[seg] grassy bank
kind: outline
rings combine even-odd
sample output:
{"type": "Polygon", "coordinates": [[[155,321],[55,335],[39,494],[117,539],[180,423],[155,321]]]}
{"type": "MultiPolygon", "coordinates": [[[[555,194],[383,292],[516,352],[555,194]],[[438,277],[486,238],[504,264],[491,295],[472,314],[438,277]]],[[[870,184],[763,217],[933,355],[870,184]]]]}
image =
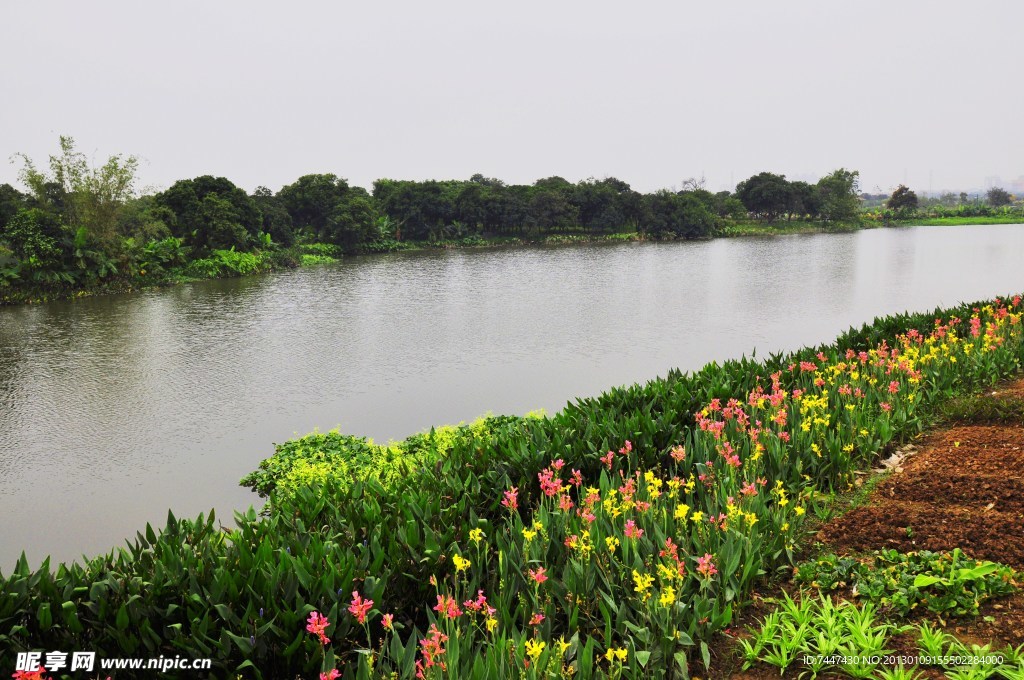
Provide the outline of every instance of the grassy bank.
{"type": "MultiPolygon", "coordinates": [[[[204,258],[162,266],[158,261],[147,270],[145,265],[130,274],[84,285],[69,285],[41,288],[30,286],[18,288],[13,281],[0,282],[0,305],[35,303],[133,291],[215,278],[226,278],[258,274],[284,269],[335,262],[342,258],[341,248],[333,245],[314,243],[282,248],[273,247],[246,253],[217,249],[204,258]]],[[[561,233],[532,236],[474,236],[457,239],[430,241],[399,241],[387,239],[361,244],[356,253],[360,255],[463,249],[479,249],[508,247],[632,242],[663,239],[654,235],[633,231],[610,233],[561,233]]],[[[715,236],[728,238],[820,233],[842,233],[886,226],[950,226],[1021,223],[1021,217],[989,217],[951,217],[912,219],[886,222],[869,219],[860,222],[827,224],[819,221],[795,220],[772,222],[744,221],[727,223],[715,236]]],[[[0,264],[4,255],[0,251],[0,264]]]]}
{"type": "Polygon", "coordinates": [[[156,251],[132,272],[84,284],[71,283],[58,285],[16,287],[10,282],[0,287],[0,305],[29,304],[135,291],[211,279],[240,277],[299,267],[335,262],[342,257],[341,248],[328,244],[304,244],[284,248],[272,247],[250,252],[240,252],[233,250],[214,250],[203,258],[187,259],[179,255],[156,251]]]}
{"type": "Polygon", "coordinates": [[[850,486],[854,472],[921,430],[950,398],[1019,371],[1024,355],[1019,298],[882,318],[831,343],[760,361],[733,361],[580,400],[550,417],[490,419],[397,444],[389,461],[365,439],[317,435],[286,443],[248,482],[270,496],[266,515],[238,514],[235,529],[222,530],[211,516],[186,521],[170,517],[162,532],[147,526],[129,546],[84,564],[32,570],[23,562],[0,582],[0,662],[12,666],[15,651],[30,649],[96,649],[101,656],[176,655],[212,658],[218,676],[288,677],[339,668],[345,677],[549,677],[572,671],[579,677],[678,677],[711,661],[708,649],[765,577],[791,566],[815,497],[850,486]]]}
{"type": "Polygon", "coordinates": [[[1024,223],[1024,216],[1019,216],[962,217],[944,217],[913,219],[902,221],[899,223],[908,226],[952,226],[975,225],[1008,224],[1019,224],[1024,223]]]}

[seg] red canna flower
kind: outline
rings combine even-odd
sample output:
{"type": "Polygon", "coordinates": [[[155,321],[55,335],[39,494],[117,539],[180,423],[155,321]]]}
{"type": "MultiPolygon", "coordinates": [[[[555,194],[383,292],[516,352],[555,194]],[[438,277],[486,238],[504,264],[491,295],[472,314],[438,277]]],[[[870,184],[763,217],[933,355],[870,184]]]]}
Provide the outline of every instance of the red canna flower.
{"type": "Polygon", "coordinates": [[[364,600],[358,592],[352,591],[353,598],[348,609],[351,614],[356,617],[358,623],[363,624],[368,614],[374,603],[371,599],[364,600]]]}
{"type": "Polygon", "coordinates": [[[310,634],[315,634],[323,645],[329,644],[329,639],[325,634],[325,628],[331,624],[326,617],[318,612],[314,611],[309,616],[306,629],[310,634]]]}

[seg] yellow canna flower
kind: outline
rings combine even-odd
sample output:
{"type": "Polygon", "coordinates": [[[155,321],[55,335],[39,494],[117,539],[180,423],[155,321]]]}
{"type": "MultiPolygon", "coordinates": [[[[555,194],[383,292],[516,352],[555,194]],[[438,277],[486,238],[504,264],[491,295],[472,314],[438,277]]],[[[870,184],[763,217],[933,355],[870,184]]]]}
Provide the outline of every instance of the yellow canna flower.
{"type": "Polygon", "coordinates": [[[546,643],[542,641],[528,640],[526,643],[526,652],[535,662],[543,652],[544,648],[546,647],[546,643]]]}
{"type": "Polygon", "coordinates": [[[453,556],[453,562],[456,568],[457,572],[463,572],[471,566],[471,561],[457,554],[453,556]]]}
{"type": "Polygon", "coordinates": [[[469,537],[474,543],[478,543],[484,538],[484,534],[482,530],[478,528],[474,528],[469,533],[469,537]]]}

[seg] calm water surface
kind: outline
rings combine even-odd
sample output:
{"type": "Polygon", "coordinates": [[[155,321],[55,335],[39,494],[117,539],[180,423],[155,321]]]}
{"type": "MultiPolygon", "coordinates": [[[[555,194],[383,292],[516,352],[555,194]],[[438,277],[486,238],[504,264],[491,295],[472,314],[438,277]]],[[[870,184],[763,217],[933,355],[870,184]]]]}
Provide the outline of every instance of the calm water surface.
{"type": "Polygon", "coordinates": [[[216,509],[223,522],[260,499],[236,483],[281,441],[319,426],[388,440],[439,424],[471,419],[486,412],[518,414],[537,408],[557,410],[573,397],[595,394],[613,385],[649,380],[674,367],[694,370],[707,362],[818,343],[878,315],[1024,291],[1024,225],[920,227],[850,233],[670,244],[634,244],[395,255],[351,259],[336,265],[244,279],[206,282],[134,294],[0,310],[0,572],[8,572],[23,548],[34,564],[47,555],[66,561],[116,546],[147,522],[162,525],[169,507],[180,517],[216,509]]]}

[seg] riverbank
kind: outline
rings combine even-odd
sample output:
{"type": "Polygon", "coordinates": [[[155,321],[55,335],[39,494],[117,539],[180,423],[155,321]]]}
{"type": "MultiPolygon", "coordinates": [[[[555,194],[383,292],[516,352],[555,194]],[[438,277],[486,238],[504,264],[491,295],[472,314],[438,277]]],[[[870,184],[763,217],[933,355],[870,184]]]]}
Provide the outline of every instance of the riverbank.
{"type": "MultiPolygon", "coordinates": [[[[237,530],[221,531],[211,516],[188,522],[171,517],[162,533],[147,526],[130,548],[52,573],[48,564],[34,574],[24,563],[2,584],[0,650],[81,648],[84,643],[108,657],[130,648],[212,658],[219,673],[274,677],[313,673],[339,664],[349,673],[384,676],[412,677],[419,663],[443,661],[456,677],[504,677],[569,668],[582,677],[635,677],[656,669],[666,677],[710,662],[709,645],[727,628],[763,577],[793,564],[819,494],[843,489],[883,454],[922,431],[947,399],[1018,373],[1024,354],[1019,297],[879,319],[830,343],[759,361],[731,361],[578,400],[551,417],[508,420],[428,442],[421,460],[395,460],[398,474],[377,479],[357,460],[346,475],[311,489],[299,483],[272,496],[266,516],[239,514],[237,530]],[[324,644],[305,631],[313,611],[326,616],[324,644]]],[[[316,463],[318,451],[304,444],[287,452],[316,463]]]]}
{"type": "MultiPolygon", "coordinates": [[[[152,272],[142,271],[133,276],[116,278],[84,288],[50,290],[45,292],[29,290],[15,291],[9,282],[0,288],[0,305],[34,304],[102,295],[130,293],[145,289],[218,278],[229,278],[269,273],[274,271],[336,262],[344,258],[341,248],[330,244],[311,243],[284,248],[273,248],[244,253],[229,251],[215,251],[206,258],[195,260],[166,271],[152,272]]],[[[495,237],[474,237],[426,242],[388,240],[363,244],[355,255],[374,255],[404,252],[423,252],[460,249],[479,249],[654,241],[665,240],[656,236],[633,231],[602,234],[563,233],[532,237],[501,236],[495,237]]],[[[797,220],[765,223],[757,221],[736,222],[722,227],[715,238],[761,237],[799,234],[842,233],[893,226],[958,226],[1022,223],[1022,217],[950,217],[946,218],[914,219],[887,223],[866,220],[855,223],[826,224],[803,220],[797,220]]]]}

